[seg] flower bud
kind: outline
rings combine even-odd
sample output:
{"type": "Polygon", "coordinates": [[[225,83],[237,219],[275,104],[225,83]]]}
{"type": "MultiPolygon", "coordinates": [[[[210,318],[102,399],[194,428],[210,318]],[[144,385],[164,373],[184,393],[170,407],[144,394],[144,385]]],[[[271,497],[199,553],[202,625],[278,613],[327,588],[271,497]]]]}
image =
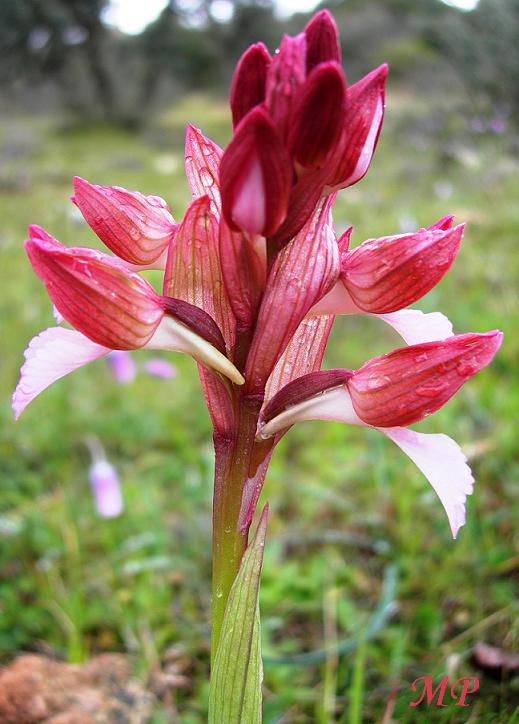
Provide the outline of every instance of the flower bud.
{"type": "Polygon", "coordinates": [[[263,43],[257,43],[250,46],[241,57],[234,73],[231,86],[230,101],[234,128],[240,121],[252,108],[264,101],[267,72],[272,59],[263,43]]]}
{"type": "Polygon", "coordinates": [[[305,168],[318,168],[322,166],[339,141],[343,128],[346,91],[343,72],[338,63],[321,63],[309,75],[299,94],[294,107],[288,143],[292,155],[296,162],[305,168]]]}
{"type": "Polygon", "coordinates": [[[390,353],[370,360],[354,373],[347,385],[355,411],[364,423],[377,427],[405,426],[417,422],[442,407],[468,379],[490,363],[501,345],[503,336],[500,331],[495,330],[484,334],[471,333],[452,337],[440,342],[426,343],[398,349],[390,353]]]}
{"type": "Polygon", "coordinates": [[[338,154],[338,160],[329,181],[329,186],[336,190],[352,185],[361,179],[367,171],[374,152],[382,124],[384,113],[385,83],[387,75],[387,65],[382,65],[348,88],[346,100],[346,112],[343,130],[342,150],[338,154]]]}
{"type": "Polygon", "coordinates": [[[282,139],[286,140],[288,134],[293,105],[300,89],[306,78],[306,35],[302,33],[294,37],[284,36],[279,49],[274,55],[267,74],[265,104],[269,114],[282,139]]]}
{"type": "Polygon", "coordinates": [[[279,227],[286,215],[292,172],[291,162],[277,132],[265,111],[258,107],[250,112],[239,125],[233,138],[223,156],[220,167],[220,177],[223,211],[224,216],[229,226],[235,230],[242,230],[252,235],[270,236],[279,227]]]}
{"type": "Polygon", "coordinates": [[[332,61],[341,62],[341,52],[337,27],[334,19],[328,10],[322,10],[314,15],[305,28],[306,43],[307,47],[306,56],[306,68],[308,73],[321,62],[332,61]]]}
{"type": "Polygon", "coordinates": [[[159,297],[148,282],[135,273],[129,272],[122,262],[90,249],[65,247],[39,227],[31,226],[30,239],[24,243],[30,261],[36,273],[42,280],[52,301],[66,320],[91,340],[101,345],[114,349],[134,349],[144,346],[153,335],[164,315],[159,297]]]}
{"type": "Polygon", "coordinates": [[[363,311],[379,314],[392,312],[402,309],[420,299],[438,283],[451,266],[458,252],[465,225],[461,224],[453,228],[444,229],[435,225],[429,229],[423,229],[413,233],[367,240],[356,248],[344,255],[341,261],[341,280],[355,303],[363,311]]]}
{"type": "Polygon", "coordinates": [[[173,237],[176,229],[175,223],[164,200],[156,196],[146,196],[138,192],[131,192],[119,187],[94,185],[79,177],[74,177],[75,195],[71,198],[80,210],[89,225],[105,245],[119,257],[130,263],[145,266],[150,265],[159,258],[173,237]]]}

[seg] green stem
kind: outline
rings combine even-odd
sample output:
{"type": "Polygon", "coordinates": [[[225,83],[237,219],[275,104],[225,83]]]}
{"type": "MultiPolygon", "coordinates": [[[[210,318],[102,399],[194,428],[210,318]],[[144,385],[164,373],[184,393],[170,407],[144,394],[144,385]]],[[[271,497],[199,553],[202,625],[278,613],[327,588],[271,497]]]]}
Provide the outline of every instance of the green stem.
{"type": "Polygon", "coordinates": [[[244,484],[249,476],[250,459],[254,445],[259,408],[259,403],[241,399],[236,407],[236,422],[235,435],[232,440],[215,438],[215,476],[213,506],[213,561],[211,661],[215,659],[227,599],[248,542],[248,529],[239,530],[239,518],[244,484]]]}

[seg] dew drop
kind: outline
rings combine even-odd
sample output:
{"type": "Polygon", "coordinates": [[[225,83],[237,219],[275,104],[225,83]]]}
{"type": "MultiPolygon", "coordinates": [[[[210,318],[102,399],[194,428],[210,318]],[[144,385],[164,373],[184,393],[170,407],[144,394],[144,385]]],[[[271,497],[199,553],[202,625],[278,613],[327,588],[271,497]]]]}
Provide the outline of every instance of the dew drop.
{"type": "Polygon", "coordinates": [[[478,368],[476,362],[471,360],[467,360],[461,362],[457,365],[456,370],[459,375],[463,377],[468,377],[476,373],[478,368]]]}
{"type": "Polygon", "coordinates": [[[382,387],[391,379],[386,375],[372,375],[368,378],[367,385],[368,389],[374,389],[382,387]]]}
{"type": "Polygon", "coordinates": [[[443,392],[446,386],[444,383],[437,383],[435,384],[418,386],[416,389],[416,393],[421,396],[429,398],[433,398],[443,392]]]}

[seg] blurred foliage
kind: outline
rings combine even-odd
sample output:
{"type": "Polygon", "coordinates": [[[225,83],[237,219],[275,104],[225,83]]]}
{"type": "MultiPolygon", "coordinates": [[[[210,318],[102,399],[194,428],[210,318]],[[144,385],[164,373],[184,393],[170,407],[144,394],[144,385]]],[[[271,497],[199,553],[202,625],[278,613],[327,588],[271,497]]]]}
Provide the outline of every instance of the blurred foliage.
{"type": "MultiPolygon", "coordinates": [[[[154,105],[163,106],[186,91],[206,89],[216,93],[227,87],[236,59],[247,46],[261,38],[273,52],[284,32],[299,33],[311,14],[298,13],[283,21],[276,16],[273,0],[229,0],[230,18],[224,21],[218,14],[218,0],[171,0],[156,20],[136,36],[127,36],[104,24],[103,14],[109,0],[2,0],[0,7],[0,94],[7,100],[35,109],[63,106],[84,123],[97,118],[131,126],[145,121],[154,105]]],[[[352,82],[380,62],[389,62],[393,76],[411,88],[428,88],[438,94],[456,91],[468,114],[482,114],[492,119],[517,123],[519,115],[519,52],[516,41],[519,34],[519,0],[481,0],[472,12],[463,12],[436,0],[344,0],[322,4],[334,12],[341,33],[346,68],[352,82]]]]}
{"type": "MultiPolygon", "coordinates": [[[[481,722],[512,722],[519,694],[518,674],[484,675],[471,661],[471,648],[479,639],[513,652],[519,645],[517,590],[519,571],[519,462],[517,434],[519,334],[517,233],[519,228],[519,167],[510,136],[471,132],[449,96],[415,95],[390,83],[387,118],[373,166],[364,181],[339,195],[335,214],[338,231],[353,223],[353,245],[366,238],[429,224],[448,212],[469,223],[459,257],[446,278],[417,305],[425,311],[440,309],[449,315],[457,332],[502,327],[506,340],[495,362],[469,383],[441,412],[419,425],[422,430],[451,434],[468,452],[477,482],[458,541],[453,542],[440,504],[419,470],[377,432],[311,422],[291,430],[275,453],[263,496],[271,505],[261,597],[265,658],[265,723],[351,722],[349,712],[361,711],[363,722],[379,721],[395,695],[394,721],[463,722],[470,716],[454,707],[409,710],[410,684],[419,675],[479,675],[482,685],[469,712],[481,722]]],[[[120,650],[130,654],[141,677],[155,675],[174,656],[181,656],[188,687],[175,689],[157,705],[157,722],[164,722],[203,723],[207,704],[212,453],[210,425],[192,361],[175,355],[178,377],[166,382],[140,375],[128,387],[116,386],[104,361],[97,362],[47,389],[14,424],[8,402],[29,337],[53,323],[49,300],[26,260],[21,244],[29,222],[40,223],[66,244],[99,244],[69,202],[72,174],[164,196],[179,220],[190,197],[183,171],[183,132],[188,119],[223,145],[230,135],[229,111],[225,103],[198,94],[168,107],[138,133],[101,125],[66,129],[52,117],[20,115],[0,121],[0,267],[2,271],[0,386],[0,654],[8,660],[20,650],[43,650],[73,662],[98,652],[120,650]],[[87,479],[86,435],[97,435],[121,474],[126,510],[120,518],[102,521],[95,516],[87,479]]],[[[338,319],[327,354],[326,367],[353,367],[400,344],[391,330],[374,319],[349,317],[338,319]]]]}

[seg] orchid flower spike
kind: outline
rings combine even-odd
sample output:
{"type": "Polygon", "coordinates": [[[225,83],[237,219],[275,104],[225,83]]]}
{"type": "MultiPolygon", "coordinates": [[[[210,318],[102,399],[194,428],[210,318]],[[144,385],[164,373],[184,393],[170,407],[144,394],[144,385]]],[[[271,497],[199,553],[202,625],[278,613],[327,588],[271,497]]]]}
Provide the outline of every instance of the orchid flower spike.
{"type": "Polygon", "coordinates": [[[275,237],[281,246],[297,234],[311,215],[321,196],[356,183],[366,173],[376,146],[383,119],[386,66],[382,66],[348,88],[341,64],[341,54],[337,28],[329,11],[320,11],[310,22],[303,33],[293,38],[285,36],[278,51],[272,58],[263,44],[252,45],[242,56],[234,74],[231,89],[231,105],[235,130],[234,137],[223,155],[220,178],[224,217],[229,225],[248,234],[275,237]]]}
{"type": "Polygon", "coordinates": [[[460,448],[446,435],[428,435],[404,429],[443,406],[467,380],[492,361],[502,342],[502,332],[494,331],[486,334],[467,334],[453,337],[442,342],[422,344],[399,349],[368,361],[358,371],[334,370],[313,373],[293,381],[277,393],[264,408],[259,429],[260,437],[267,438],[286,429],[297,422],[311,419],[333,420],[349,424],[377,428],[403,449],[428,478],[445,508],[454,537],[465,520],[465,497],[472,492],[473,477],[460,448]]]}
{"type": "MultiPolygon", "coordinates": [[[[127,364],[131,350],[147,348],[188,353],[195,359],[215,436],[215,606],[221,619],[273,452],[280,438],[297,422],[313,419],[330,420],[377,429],[396,443],[425,474],[445,507],[454,536],[465,519],[465,498],[472,491],[473,478],[459,445],[446,436],[419,433],[408,427],[441,408],[469,378],[491,362],[503,339],[500,331],[455,335],[447,317],[410,308],[439,283],[455,261],[465,228],[449,215],[418,231],[372,238],[350,248],[352,228],[336,238],[332,209],[338,192],[358,182],[369,169],[384,118],[387,66],[382,65],[351,85],[342,68],[338,29],[330,13],[325,10],[316,13],[299,36],[282,38],[278,51],[271,55],[262,43],[253,44],[239,60],[230,88],[233,137],[224,150],[191,124],[186,131],[185,168],[192,199],[178,225],[162,199],[111,186],[96,186],[76,176],[74,201],[90,225],[114,256],[79,247],[65,247],[40,227],[32,226],[25,246],[30,262],[44,284],[58,317],[73,327],[54,326],[30,341],[12,402],[16,417],[48,385],[90,361],[109,355],[112,365],[127,364]],[[408,345],[368,361],[358,369],[320,370],[330,332],[337,314],[369,314],[392,326],[408,345]],[[163,269],[161,294],[138,273],[147,267],[163,269]],[[232,550],[234,558],[220,558],[232,550]]],[[[166,358],[147,366],[151,374],[170,375],[166,358]]]]}

